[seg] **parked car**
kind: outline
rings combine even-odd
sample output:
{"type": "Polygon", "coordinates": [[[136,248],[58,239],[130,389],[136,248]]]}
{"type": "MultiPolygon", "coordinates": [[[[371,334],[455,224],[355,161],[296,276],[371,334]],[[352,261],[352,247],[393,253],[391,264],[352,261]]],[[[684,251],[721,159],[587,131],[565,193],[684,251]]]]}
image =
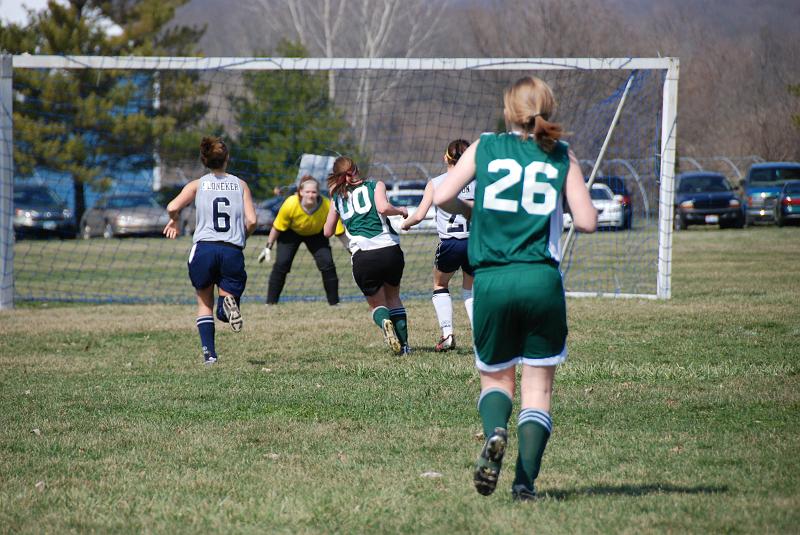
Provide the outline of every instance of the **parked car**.
{"type": "Polygon", "coordinates": [[[419,179],[417,180],[398,180],[390,183],[386,183],[387,192],[398,192],[412,190],[424,190],[427,184],[426,180],[419,179]]]}
{"type": "Polygon", "coordinates": [[[774,219],[777,197],[784,183],[789,180],[800,180],[800,163],[794,162],[765,162],[752,165],[744,181],[744,192],[746,204],[746,219],[748,223],[759,221],[770,221],[774,219]]]}
{"type": "Polygon", "coordinates": [[[53,236],[64,238],[71,238],[76,236],[76,227],[73,214],[64,201],[57,196],[47,185],[21,184],[15,184],[13,195],[13,227],[16,238],[36,236],[40,237],[53,236]]]}
{"type": "MultiPolygon", "coordinates": [[[[597,224],[598,228],[603,228],[620,229],[625,228],[625,213],[621,195],[615,195],[610,187],[606,184],[594,182],[590,190],[590,195],[592,202],[598,213],[598,220],[597,224]]],[[[563,226],[565,230],[572,226],[572,218],[570,213],[565,212],[563,218],[563,226]]]]}
{"type": "MultiPolygon", "coordinates": [[[[390,203],[396,207],[407,207],[409,216],[415,212],[421,201],[425,190],[404,190],[402,191],[391,191],[387,192],[387,197],[390,203]]],[[[428,233],[433,233],[437,232],[436,221],[435,219],[436,213],[435,207],[432,205],[426,214],[424,219],[414,226],[408,231],[401,230],[401,225],[403,220],[403,216],[389,216],[389,221],[396,232],[401,233],[411,232],[428,233]]]]}
{"type": "Polygon", "coordinates": [[[119,236],[129,236],[160,235],[168,221],[169,217],[164,207],[157,202],[155,195],[146,193],[118,194],[101,196],[92,208],[86,211],[81,219],[80,226],[80,233],[85,240],[95,236],[101,236],[108,238],[119,236]]]}
{"type": "Polygon", "coordinates": [[[270,232],[276,215],[268,206],[264,206],[272,199],[254,203],[257,217],[257,222],[256,229],[254,233],[259,234],[266,234],[270,232]]]}
{"type": "Polygon", "coordinates": [[[792,221],[800,221],[800,180],[791,180],[786,182],[777,197],[774,219],[778,226],[783,226],[792,221]]]}
{"type": "Polygon", "coordinates": [[[741,201],[732,188],[725,176],[719,173],[703,172],[694,172],[677,175],[676,182],[674,225],[675,230],[685,229],[690,225],[718,224],[722,228],[743,228],[745,224],[745,215],[741,201]]]}
{"type": "Polygon", "coordinates": [[[629,229],[633,227],[633,215],[632,198],[630,193],[623,178],[616,176],[596,176],[594,184],[604,184],[609,186],[615,196],[619,196],[619,200],[622,205],[624,218],[622,228],[629,229]]]}
{"type": "MultiPolygon", "coordinates": [[[[194,202],[193,202],[181,210],[180,216],[178,224],[179,235],[187,236],[191,236],[194,232],[196,225],[196,212],[194,202]]],[[[165,208],[171,200],[173,200],[182,190],[185,184],[163,186],[155,195],[158,203],[165,208]]]]}

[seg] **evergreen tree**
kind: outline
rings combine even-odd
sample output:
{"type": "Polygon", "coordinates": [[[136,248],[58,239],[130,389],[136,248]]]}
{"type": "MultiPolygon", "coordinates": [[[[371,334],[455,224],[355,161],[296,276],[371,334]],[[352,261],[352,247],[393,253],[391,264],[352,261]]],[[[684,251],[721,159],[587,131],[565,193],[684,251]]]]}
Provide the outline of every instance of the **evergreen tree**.
{"type": "MultiPolygon", "coordinates": [[[[76,219],[80,219],[86,207],[85,186],[101,191],[107,189],[120,174],[152,169],[159,151],[196,149],[196,133],[190,146],[187,131],[205,114],[206,106],[200,96],[205,90],[190,74],[174,74],[158,79],[153,73],[103,70],[39,70],[19,69],[14,72],[15,101],[13,119],[15,136],[14,157],[16,174],[29,177],[39,168],[70,174],[73,182],[76,219]],[[156,109],[153,104],[156,97],[161,105],[156,109]]],[[[175,9],[188,0],[143,0],[138,2],[85,0],[71,0],[65,4],[49,0],[45,10],[32,13],[27,26],[12,24],[0,27],[0,50],[14,54],[28,53],[60,55],[188,55],[204,29],[181,27],[163,29],[173,16],[175,9]],[[115,34],[107,30],[114,25],[120,30],[115,34]]]]}
{"type": "MultiPolygon", "coordinates": [[[[362,167],[366,166],[352,138],[352,128],[344,118],[344,113],[328,98],[328,78],[326,72],[302,71],[261,71],[244,73],[244,84],[248,94],[244,97],[231,96],[230,101],[234,110],[239,131],[235,144],[234,154],[236,174],[247,181],[257,197],[267,196],[274,188],[295,181],[302,153],[334,155],[345,154],[356,159],[362,167]]],[[[306,49],[301,44],[285,41],[278,46],[277,55],[284,57],[307,57],[306,49]]]]}

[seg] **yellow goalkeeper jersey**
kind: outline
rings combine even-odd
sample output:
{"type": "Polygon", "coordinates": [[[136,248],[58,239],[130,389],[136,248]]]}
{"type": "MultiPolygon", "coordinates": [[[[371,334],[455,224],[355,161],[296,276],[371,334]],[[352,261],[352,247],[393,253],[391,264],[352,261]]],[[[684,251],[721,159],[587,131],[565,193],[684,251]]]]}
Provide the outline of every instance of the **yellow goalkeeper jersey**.
{"type": "MultiPolygon", "coordinates": [[[[321,201],[313,212],[309,214],[302,207],[298,196],[294,193],[284,201],[273,223],[273,227],[277,230],[283,232],[287,230],[291,230],[302,236],[309,236],[321,233],[326,220],[330,205],[329,199],[321,196],[321,201]]],[[[335,234],[339,235],[343,233],[344,229],[340,220],[337,224],[335,234]]]]}

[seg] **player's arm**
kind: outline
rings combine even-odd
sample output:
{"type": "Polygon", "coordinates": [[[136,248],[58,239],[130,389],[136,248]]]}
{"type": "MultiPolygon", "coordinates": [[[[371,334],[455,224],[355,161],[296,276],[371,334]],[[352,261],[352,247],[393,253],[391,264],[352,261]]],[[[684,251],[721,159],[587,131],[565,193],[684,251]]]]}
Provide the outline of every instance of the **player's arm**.
{"type": "Polygon", "coordinates": [[[426,185],[422,199],[419,205],[413,214],[409,216],[401,223],[401,229],[406,230],[422,221],[433,203],[433,194],[434,190],[433,183],[429,181],[426,185]]]}
{"type": "Polygon", "coordinates": [[[472,217],[471,216],[472,205],[457,198],[458,194],[474,179],[476,173],[475,154],[480,140],[476,140],[467,149],[453,168],[449,170],[445,179],[439,186],[435,188],[433,202],[444,210],[454,214],[461,214],[468,218],[472,217]]]}
{"type": "Polygon", "coordinates": [[[178,234],[178,223],[180,211],[194,201],[199,183],[199,178],[186,184],[179,194],[173,200],[169,202],[166,208],[169,215],[170,219],[162,232],[168,239],[175,239],[178,234]]]}
{"type": "Polygon", "coordinates": [[[565,183],[565,191],[567,202],[571,211],[574,228],[578,231],[586,233],[591,233],[595,231],[597,226],[597,212],[591,201],[591,197],[584,181],[582,172],[578,160],[570,149],[569,153],[570,161],[570,165],[565,183]]]}
{"type": "Polygon", "coordinates": [[[395,207],[388,201],[385,184],[381,181],[376,181],[375,192],[374,192],[376,208],[379,214],[386,216],[400,215],[404,218],[408,218],[408,212],[406,207],[395,207]]]}
{"type": "Polygon", "coordinates": [[[243,180],[239,179],[243,192],[244,216],[246,235],[249,236],[255,231],[257,223],[257,216],[249,187],[243,180]]]}
{"type": "Polygon", "coordinates": [[[334,235],[339,219],[339,215],[335,207],[335,203],[331,201],[326,221],[324,225],[323,232],[325,237],[329,238],[334,235]]]}

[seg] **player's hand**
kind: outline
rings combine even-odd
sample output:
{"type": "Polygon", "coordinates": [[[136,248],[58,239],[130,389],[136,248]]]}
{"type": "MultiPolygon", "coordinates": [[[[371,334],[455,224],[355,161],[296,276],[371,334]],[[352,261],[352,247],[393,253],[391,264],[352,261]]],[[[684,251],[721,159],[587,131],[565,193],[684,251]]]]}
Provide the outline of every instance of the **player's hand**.
{"type": "Polygon", "coordinates": [[[409,216],[407,207],[403,206],[398,208],[400,211],[403,218],[405,219],[409,216]]]}
{"type": "Polygon", "coordinates": [[[403,220],[401,224],[401,229],[405,231],[408,231],[413,225],[407,218],[403,220]]]}
{"type": "Polygon", "coordinates": [[[270,263],[271,259],[271,251],[268,247],[264,247],[258,257],[258,263],[262,263],[266,261],[268,263],[270,263]]]}
{"type": "Polygon", "coordinates": [[[178,234],[177,222],[171,219],[168,223],[167,223],[162,232],[164,236],[170,239],[175,239],[178,234]]]}

